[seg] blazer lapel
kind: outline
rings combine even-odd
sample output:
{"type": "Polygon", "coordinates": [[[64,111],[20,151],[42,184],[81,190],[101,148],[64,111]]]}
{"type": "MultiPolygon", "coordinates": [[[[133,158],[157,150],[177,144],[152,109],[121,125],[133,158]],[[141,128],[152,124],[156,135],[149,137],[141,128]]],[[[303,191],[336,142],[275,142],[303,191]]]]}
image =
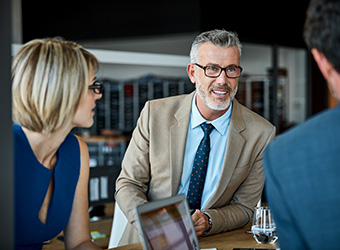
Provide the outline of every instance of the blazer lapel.
{"type": "Polygon", "coordinates": [[[175,120],[174,124],[170,128],[170,153],[169,151],[170,157],[171,181],[172,186],[171,187],[171,195],[176,195],[179,187],[182,173],[186,142],[188,128],[190,119],[191,105],[194,94],[194,92],[186,96],[182,104],[179,108],[174,115],[175,120]]]}
{"type": "Polygon", "coordinates": [[[235,98],[233,104],[233,108],[230,123],[229,132],[226,150],[223,163],[223,167],[219,182],[218,183],[216,189],[214,193],[207,203],[205,209],[212,207],[218,200],[227,188],[242,152],[244,146],[245,140],[241,134],[241,133],[245,128],[245,123],[240,109],[240,105],[235,98]]]}

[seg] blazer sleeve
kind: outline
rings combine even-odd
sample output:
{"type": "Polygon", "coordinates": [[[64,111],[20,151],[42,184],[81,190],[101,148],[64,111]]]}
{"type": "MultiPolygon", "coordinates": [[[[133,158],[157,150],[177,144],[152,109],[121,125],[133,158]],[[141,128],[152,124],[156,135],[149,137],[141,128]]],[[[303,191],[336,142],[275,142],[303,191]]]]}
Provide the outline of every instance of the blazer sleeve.
{"type": "Polygon", "coordinates": [[[130,142],[123,159],[121,172],[116,181],[116,190],[115,197],[121,209],[125,214],[129,222],[134,225],[135,219],[134,209],[139,205],[147,202],[147,198],[146,194],[148,189],[148,183],[150,178],[149,149],[149,113],[150,107],[149,102],[147,102],[137,122],[137,125],[134,131],[130,142]]]}
{"type": "MultiPolygon", "coordinates": [[[[260,147],[257,151],[257,155],[251,166],[249,166],[249,171],[248,175],[235,192],[229,204],[222,207],[207,209],[206,211],[210,216],[213,222],[213,226],[208,235],[229,231],[246,225],[252,217],[254,208],[261,197],[264,185],[264,179],[262,159],[264,150],[270,141],[275,137],[276,131],[275,127],[274,126],[267,132],[266,138],[260,147]]],[[[236,178],[234,174],[232,178],[236,178]]]]}
{"type": "Polygon", "coordinates": [[[280,168],[284,168],[284,166],[280,165],[280,158],[282,155],[282,148],[276,147],[272,143],[266,150],[264,156],[264,169],[266,177],[265,192],[276,223],[280,242],[280,247],[283,249],[305,249],[309,247],[300,231],[301,229],[297,223],[293,215],[294,213],[291,206],[288,205],[290,197],[284,192],[284,188],[282,188],[282,185],[288,185],[281,182],[280,177],[281,173],[280,168]]]}

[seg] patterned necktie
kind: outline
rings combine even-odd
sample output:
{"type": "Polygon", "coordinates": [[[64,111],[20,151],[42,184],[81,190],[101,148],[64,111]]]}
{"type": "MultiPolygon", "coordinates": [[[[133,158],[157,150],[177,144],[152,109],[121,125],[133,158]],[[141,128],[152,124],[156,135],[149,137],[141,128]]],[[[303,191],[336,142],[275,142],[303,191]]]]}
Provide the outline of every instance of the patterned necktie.
{"type": "Polygon", "coordinates": [[[209,158],[210,146],[210,140],[209,136],[214,127],[212,124],[203,123],[200,125],[204,132],[204,136],[200,143],[196,153],[193,167],[187,196],[188,203],[190,209],[201,209],[201,202],[202,194],[206,176],[208,162],[209,158]]]}

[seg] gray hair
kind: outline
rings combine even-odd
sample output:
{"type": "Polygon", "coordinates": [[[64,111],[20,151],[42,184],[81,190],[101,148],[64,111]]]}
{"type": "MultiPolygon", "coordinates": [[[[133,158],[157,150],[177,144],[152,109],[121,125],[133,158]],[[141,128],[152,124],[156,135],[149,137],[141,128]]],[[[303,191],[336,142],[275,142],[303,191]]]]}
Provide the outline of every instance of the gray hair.
{"type": "Polygon", "coordinates": [[[241,50],[242,46],[239,40],[237,33],[224,30],[215,29],[215,30],[204,32],[200,34],[195,38],[191,47],[190,55],[190,59],[191,63],[197,63],[198,61],[198,49],[201,44],[208,42],[214,45],[222,47],[229,47],[236,46],[238,49],[241,56],[241,50]]]}

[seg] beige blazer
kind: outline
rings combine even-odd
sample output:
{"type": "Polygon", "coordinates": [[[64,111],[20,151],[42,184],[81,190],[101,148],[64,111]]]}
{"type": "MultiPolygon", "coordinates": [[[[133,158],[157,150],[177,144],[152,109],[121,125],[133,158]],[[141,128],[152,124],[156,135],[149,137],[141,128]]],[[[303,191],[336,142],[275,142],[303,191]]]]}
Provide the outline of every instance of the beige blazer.
{"type": "MultiPolygon", "coordinates": [[[[147,102],[139,118],[130,143],[125,154],[122,164],[122,170],[116,182],[116,200],[129,221],[126,227],[119,245],[129,244],[140,241],[135,218],[135,207],[140,204],[157,199],[176,195],[180,183],[188,128],[191,109],[191,103],[195,92],[188,95],[184,95],[147,102]]],[[[213,227],[208,234],[214,234],[242,227],[251,219],[254,208],[261,197],[264,181],[262,166],[262,155],[265,148],[275,135],[275,127],[266,120],[243,106],[234,100],[222,173],[216,189],[204,209],[212,217],[213,227]]]]}

